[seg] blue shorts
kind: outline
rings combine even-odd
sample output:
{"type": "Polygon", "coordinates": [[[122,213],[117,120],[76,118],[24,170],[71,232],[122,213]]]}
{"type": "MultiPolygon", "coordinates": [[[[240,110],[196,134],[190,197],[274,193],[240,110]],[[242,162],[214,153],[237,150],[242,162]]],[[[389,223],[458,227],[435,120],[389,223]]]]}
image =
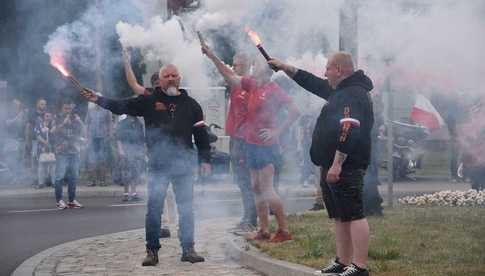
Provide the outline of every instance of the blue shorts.
{"type": "Polygon", "coordinates": [[[279,149],[279,145],[264,146],[251,144],[246,144],[246,157],[247,163],[250,169],[260,170],[267,166],[267,165],[272,164],[276,167],[279,165],[281,158],[279,149]]]}

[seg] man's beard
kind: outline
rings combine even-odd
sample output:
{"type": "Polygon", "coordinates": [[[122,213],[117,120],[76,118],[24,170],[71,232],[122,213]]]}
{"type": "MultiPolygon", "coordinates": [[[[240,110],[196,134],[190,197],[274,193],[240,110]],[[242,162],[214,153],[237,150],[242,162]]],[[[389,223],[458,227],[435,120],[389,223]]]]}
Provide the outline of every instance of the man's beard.
{"type": "Polygon", "coordinates": [[[167,88],[164,92],[166,95],[171,96],[176,96],[180,95],[180,92],[175,86],[171,86],[167,88]]]}

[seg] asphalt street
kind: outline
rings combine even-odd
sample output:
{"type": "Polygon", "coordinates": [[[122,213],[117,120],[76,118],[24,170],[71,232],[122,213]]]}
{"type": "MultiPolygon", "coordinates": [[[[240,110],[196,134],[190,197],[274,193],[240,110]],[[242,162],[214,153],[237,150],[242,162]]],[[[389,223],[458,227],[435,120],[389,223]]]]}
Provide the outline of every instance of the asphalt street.
{"type": "MultiPolygon", "coordinates": [[[[119,198],[81,198],[77,198],[86,208],[76,209],[56,210],[53,198],[15,199],[1,198],[0,206],[0,275],[9,275],[26,259],[46,249],[62,243],[82,238],[140,228],[144,228],[145,203],[126,204],[121,202],[119,198]]],[[[209,218],[240,215],[240,199],[213,199],[211,200],[198,200],[194,206],[196,220],[201,220],[209,218]]],[[[313,202],[311,198],[301,198],[299,199],[288,199],[286,203],[286,212],[292,212],[303,211],[311,206],[313,202]]]]}

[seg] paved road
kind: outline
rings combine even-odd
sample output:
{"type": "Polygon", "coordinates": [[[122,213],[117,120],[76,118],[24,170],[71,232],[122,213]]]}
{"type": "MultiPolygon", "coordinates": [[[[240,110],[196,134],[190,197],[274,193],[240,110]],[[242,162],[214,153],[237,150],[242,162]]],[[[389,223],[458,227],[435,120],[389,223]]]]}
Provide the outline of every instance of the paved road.
{"type": "MultiPolygon", "coordinates": [[[[48,248],[69,241],[92,236],[140,228],[144,227],[145,206],[143,204],[131,205],[122,204],[118,198],[78,198],[86,207],[82,209],[72,210],[56,210],[52,199],[45,198],[31,199],[16,199],[0,198],[0,275],[8,275],[26,259],[48,248]]],[[[213,200],[199,200],[194,207],[197,220],[209,218],[240,215],[240,202],[236,199],[231,199],[213,200]]],[[[304,210],[310,207],[313,202],[310,198],[288,199],[287,212],[296,212],[304,210]]]]}

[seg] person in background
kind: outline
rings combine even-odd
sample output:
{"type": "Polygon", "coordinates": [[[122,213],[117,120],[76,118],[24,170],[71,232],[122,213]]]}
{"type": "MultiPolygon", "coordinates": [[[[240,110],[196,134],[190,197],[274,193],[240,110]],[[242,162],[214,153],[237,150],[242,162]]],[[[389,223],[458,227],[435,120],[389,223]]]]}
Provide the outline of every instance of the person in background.
{"type": "Polygon", "coordinates": [[[378,187],[380,185],[379,174],[380,147],[379,136],[383,136],[385,128],[384,121],[384,109],[381,95],[375,91],[371,91],[371,96],[373,101],[374,113],[374,125],[371,132],[371,155],[370,162],[364,177],[363,197],[364,203],[364,214],[367,216],[383,216],[383,211],[382,204],[383,200],[379,192],[378,187]]]}
{"type": "Polygon", "coordinates": [[[38,166],[38,184],[37,188],[42,188],[48,183],[53,186],[55,182],[55,167],[56,163],[54,150],[53,147],[52,131],[54,127],[54,122],[52,113],[44,112],[43,119],[38,121],[34,130],[36,137],[38,146],[37,147],[37,154],[39,163],[38,166]]]}
{"type": "Polygon", "coordinates": [[[57,116],[54,128],[51,130],[54,135],[54,146],[56,158],[55,181],[55,192],[56,206],[59,209],[74,208],[81,208],[84,206],[76,200],[76,188],[79,175],[81,138],[85,133],[85,125],[77,114],[73,113],[74,103],[67,101],[62,106],[61,113],[57,116]],[[68,205],[63,201],[63,181],[66,182],[68,189],[68,205]]]}
{"type": "Polygon", "coordinates": [[[29,113],[25,131],[26,139],[26,155],[27,167],[33,168],[32,169],[33,182],[32,184],[35,188],[38,182],[37,178],[38,172],[38,158],[37,154],[38,152],[37,148],[38,144],[34,130],[38,121],[43,120],[43,116],[47,109],[47,101],[41,98],[36,101],[35,109],[29,113]]]}
{"type": "Polygon", "coordinates": [[[86,119],[87,132],[90,148],[90,152],[91,160],[90,165],[92,174],[92,182],[87,186],[94,186],[98,185],[102,186],[106,186],[107,164],[107,157],[110,146],[110,140],[112,136],[112,120],[111,113],[108,111],[103,109],[96,105],[91,105],[88,111],[86,119]]]}
{"type": "Polygon", "coordinates": [[[24,162],[26,146],[26,134],[25,134],[28,117],[28,111],[24,106],[21,101],[17,99],[13,99],[11,104],[8,108],[8,112],[6,112],[5,129],[5,141],[2,145],[2,152],[5,158],[5,162],[10,172],[13,182],[17,182],[20,176],[25,174],[24,169],[24,162]]]}
{"type": "Polygon", "coordinates": [[[145,158],[146,154],[145,145],[145,137],[143,125],[137,117],[121,115],[126,118],[121,119],[116,128],[116,141],[118,153],[120,157],[121,166],[122,182],[124,185],[124,192],[122,201],[139,201],[141,199],[136,190],[136,186],[142,182],[142,176],[145,170],[145,158]]]}
{"type": "Polygon", "coordinates": [[[315,195],[315,201],[313,207],[308,211],[317,211],[321,210],[325,208],[321,192],[320,184],[318,180],[319,178],[319,174],[318,169],[311,161],[309,154],[311,143],[312,130],[316,120],[314,114],[306,114],[300,117],[300,148],[299,152],[302,154],[301,159],[302,159],[301,170],[301,174],[300,183],[302,183],[304,187],[313,186],[316,188],[315,195]]]}

